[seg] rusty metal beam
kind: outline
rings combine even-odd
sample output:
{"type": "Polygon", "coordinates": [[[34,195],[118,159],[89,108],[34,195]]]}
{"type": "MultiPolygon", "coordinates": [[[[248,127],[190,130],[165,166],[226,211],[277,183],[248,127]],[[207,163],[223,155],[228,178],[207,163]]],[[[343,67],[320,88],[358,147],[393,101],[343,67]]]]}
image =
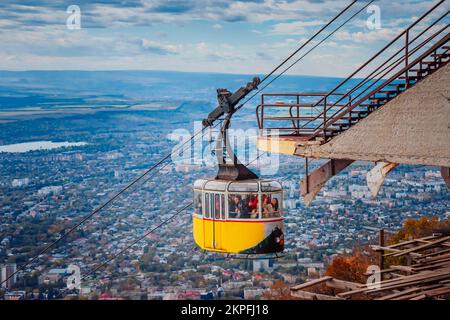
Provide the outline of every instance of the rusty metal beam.
{"type": "Polygon", "coordinates": [[[441,174],[448,188],[449,190],[450,188],[450,167],[441,167],[441,174]]]}
{"type": "Polygon", "coordinates": [[[377,163],[373,169],[368,172],[366,176],[367,184],[370,190],[373,197],[377,196],[382,185],[388,173],[399,165],[395,163],[383,162],[377,163]]]}
{"type": "Polygon", "coordinates": [[[301,195],[304,199],[306,206],[310,205],[322,188],[329,179],[338,174],[352,163],[355,161],[349,160],[332,159],[325,164],[311,173],[312,174],[307,173],[305,177],[301,181],[300,189],[301,191],[301,195]]]}

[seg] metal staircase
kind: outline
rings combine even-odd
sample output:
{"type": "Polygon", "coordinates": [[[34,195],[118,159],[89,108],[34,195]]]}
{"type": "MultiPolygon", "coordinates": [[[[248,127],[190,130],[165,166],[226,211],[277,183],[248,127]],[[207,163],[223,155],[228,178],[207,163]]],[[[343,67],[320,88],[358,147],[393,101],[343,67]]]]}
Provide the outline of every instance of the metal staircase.
{"type": "Polygon", "coordinates": [[[294,93],[286,94],[282,93],[262,94],[261,102],[256,109],[258,123],[262,136],[273,136],[294,138],[306,141],[317,140],[323,143],[342,133],[394,99],[445,65],[450,61],[450,38],[448,16],[450,11],[446,10],[443,14],[437,15],[437,9],[443,2],[442,0],[424,14],[348,77],[328,93],[294,93]],[[270,125],[276,122],[276,126],[270,125]]]}

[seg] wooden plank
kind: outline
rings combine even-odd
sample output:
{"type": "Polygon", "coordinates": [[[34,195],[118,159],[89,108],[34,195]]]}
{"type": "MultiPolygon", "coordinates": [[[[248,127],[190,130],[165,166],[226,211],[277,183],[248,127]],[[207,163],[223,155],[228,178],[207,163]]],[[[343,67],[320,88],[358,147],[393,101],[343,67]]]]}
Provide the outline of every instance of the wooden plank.
{"type": "Polygon", "coordinates": [[[423,250],[437,246],[449,240],[450,240],[450,236],[447,236],[431,242],[427,244],[420,245],[410,249],[407,249],[403,251],[400,253],[396,253],[392,256],[400,256],[413,252],[421,250],[423,250]]]}
{"type": "Polygon", "coordinates": [[[343,290],[354,290],[366,287],[366,286],[367,285],[358,283],[346,281],[334,278],[325,282],[328,287],[330,287],[343,290]]]}
{"type": "MultiPolygon", "coordinates": [[[[431,243],[431,241],[429,241],[418,239],[418,242],[425,243],[423,244],[427,243],[431,243]]],[[[442,243],[441,245],[443,246],[450,247],[450,243],[442,243]]]]}
{"type": "Polygon", "coordinates": [[[427,298],[436,296],[443,295],[450,293],[450,287],[444,286],[446,287],[437,288],[424,291],[423,291],[418,294],[412,294],[400,297],[395,300],[419,300],[427,298]]]}
{"type": "Polygon", "coordinates": [[[422,294],[420,294],[420,295],[413,297],[410,299],[408,300],[421,300],[426,298],[426,295],[422,294]]]}
{"type": "MultiPolygon", "coordinates": [[[[405,290],[391,294],[383,296],[379,298],[373,299],[376,300],[390,300],[403,296],[418,292],[418,290],[420,294],[424,288],[419,287],[415,287],[413,288],[405,289],[405,290]]],[[[435,288],[439,286],[440,285],[435,285],[431,286],[426,287],[428,288],[435,288]]]]}
{"type": "Polygon", "coordinates": [[[416,267],[414,266],[419,266],[426,265],[442,261],[447,261],[445,260],[450,259],[450,254],[444,254],[440,255],[431,257],[428,257],[428,259],[421,259],[412,266],[416,267]]]}
{"type": "Polygon", "coordinates": [[[379,288],[380,289],[373,289],[366,291],[366,294],[376,293],[388,290],[391,290],[404,287],[415,285],[420,285],[432,282],[437,282],[442,279],[449,278],[450,274],[445,274],[447,275],[443,275],[435,277],[431,277],[418,280],[416,280],[404,283],[392,284],[388,286],[379,288]]]}
{"type": "Polygon", "coordinates": [[[450,249],[444,249],[446,250],[441,250],[436,252],[428,253],[430,254],[422,255],[423,256],[419,259],[421,260],[425,259],[429,257],[439,256],[445,254],[443,253],[447,253],[450,252],[450,249]]]}
{"type": "Polygon", "coordinates": [[[410,273],[413,272],[413,268],[408,266],[405,266],[395,265],[390,267],[392,268],[392,269],[401,271],[410,273]]]}
{"type": "Polygon", "coordinates": [[[440,262],[439,261],[435,263],[422,266],[418,267],[413,267],[412,270],[414,272],[433,269],[437,268],[450,267],[450,258],[449,260],[440,262]]]}
{"type": "Polygon", "coordinates": [[[302,290],[298,291],[291,292],[291,295],[298,298],[309,300],[346,300],[344,299],[339,297],[326,295],[322,294],[308,292],[306,291],[300,291],[302,290]]]}
{"type": "Polygon", "coordinates": [[[383,281],[371,285],[381,284],[381,288],[375,289],[362,288],[362,289],[355,290],[342,293],[339,293],[338,296],[343,297],[349,296],[353,295],[357,293],[364,293],[368,294],[382,291],[391,290],[408,286],[431,282],[436,281],[444,280],[450,277],[450,269],[444,269],[437,272],[432,271],[430,272],[424,272],[402,278],[383,281]]]}
{"type": "Polygon", "coordinates": [[[400,247],[406,245],[413,244],[418,242],[418,240],[426,240],[438,238],[440,236],[432,235],[431,236],[423,237],[424,238],[410,240],[397,243],[397,244],[390,245],[387,247],[391,248],[395,248],[400,247]]]}
{"type": "Polygon", "coordinates": [[[291,287],[291,291],[296,291],[304,289],[318,284],[323,283],[332,279],[334,278],[330,276],[326,276],[321,278],[307,282],[303,284],[297,285],[293,287],[291,287]]]}

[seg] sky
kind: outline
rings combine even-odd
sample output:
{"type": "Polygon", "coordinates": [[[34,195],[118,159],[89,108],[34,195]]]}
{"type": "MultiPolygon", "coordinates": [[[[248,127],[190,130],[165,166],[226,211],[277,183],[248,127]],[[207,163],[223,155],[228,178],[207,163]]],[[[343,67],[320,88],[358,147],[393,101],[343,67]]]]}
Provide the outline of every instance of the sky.
{"type": "MultiPolygon", "coordinates": [[[[330,1],[322,0],[137,0],[124,1],[100,0],[95,1],[81,0],[58,1],[52,0],[1,0],[0,5],[0,70],[162,70],[233,73],[242,74],[262,74],[269,71],[351,2],[339,0],[330,1]],[[71,16],[66,9],[73,4],[80,8],[80,29],[69,29],[66,22],[71,16]]],[[[364,10],[294,68],[289,73],[296,74],[326,76],[345,76],[379,49],[434,4],[437,0],[422,1],[412,0],[381,0],[373,2],[380,10],[380,29],[369,28],[366,22],[374,17],[374,11],[364,10]]],[[[360,0],[340,22],[367,4],[367,0],[360,0]]],[[[449,9],[449,3],[444,3],[442,10],[449,9]]]]}

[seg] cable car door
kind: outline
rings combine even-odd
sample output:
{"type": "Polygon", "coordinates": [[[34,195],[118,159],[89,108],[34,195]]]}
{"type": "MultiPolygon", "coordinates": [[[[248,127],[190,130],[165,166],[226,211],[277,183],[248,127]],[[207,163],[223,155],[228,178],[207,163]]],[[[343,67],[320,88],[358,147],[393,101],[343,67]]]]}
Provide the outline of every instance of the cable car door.
{"type": "Polygon", "coordinates": [[[204,231],[205,235],[204,238],[205,242],[204,244],[205,248],[219,250],[223,250],[222,232],[223,226],[223,221],[225,209],[224,204],[224,195],[211,193],[205,193],[205,213],[206,219],[204,219],[204,231]]]}

